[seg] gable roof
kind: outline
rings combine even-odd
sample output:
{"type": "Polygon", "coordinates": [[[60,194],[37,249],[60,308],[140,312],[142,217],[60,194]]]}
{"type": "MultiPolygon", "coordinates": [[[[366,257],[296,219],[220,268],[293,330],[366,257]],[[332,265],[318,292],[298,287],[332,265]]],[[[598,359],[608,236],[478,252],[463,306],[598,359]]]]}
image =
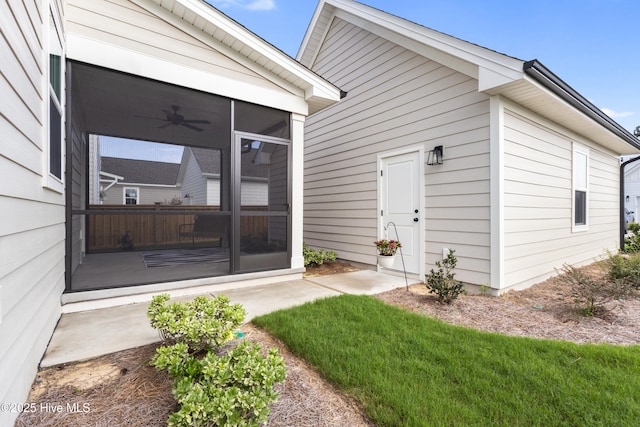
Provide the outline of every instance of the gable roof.
{"type": "MultiPolygon", "coordinates": [[[[253,71],[290,94],[305,98],[307,111],[299,112],[311,114],[340,100],[340,90],[331,83],[314,73],[286,54],[253,33],[203,0],[127,0],[192,37],[205,45],[253,71]]],[[[124,51],[97,52],[95,46],[80,34],[75,34],[72,26],[67,37],[67,56],[72,59],[110,68],[114,55],[133,54],[125,47],[124,51]]],[[[162,70],[151,63],[131,60],[121,71],[161,80],[162,70]]],[[[205,81],[189,81],[185,84],[196,89],[205,90],[209,87],[205,81]]],[[[103,43],[99,48],[111,49],[116,47],[103,43]]],[[[180,78],[179,73],[172,73],[174,80],[180,78]]],[[[95,2],[90,2],[83,6],[90,8],[95,2]]],[[[221,95],[232,97],[233,93],[229,92],[221,95]]],[[[169,83],[181,84],[177,80],[169,83]]],[[[232,89],[226,85],[228,91],[232,89]]]]}
{"type": "Polygon", "coordinates": [[[479,91],[491,95],[501,95],[541,115],[618,153],[632,154],[640,152],[639,140],[536,60],[524,61],[445,34],[352,0],[320,0],[301,45],[296,59],[311,69],[322,47],[326,34],[336,18],[344,20],[378,35],[401,46],[478,80],[479,91]]]}
{"type": "MultiPolygon", "coordinates": [[[[214,150],[196,147],[185,147],[185,151],[189,150],[193,153],[193,157],[197,163],[202,174],[212,176],[220,176],[220,169],[221,165],[220,156],[220,150],[214,150]]],[[[243,177],[262,178],[269,178],[269,169],[268,165],[258,165],[254,164],[255,153],[258,150],[252,149],[252,153],[247,153],[241,156],[241,168],[243,172],[243,177]]]]}
{"type": "Polygon", "coordinates": [[[180,164],[174,163],[159,162],[142,160],[127,159],[110,157],[101,157],[101,172],[105,172],[123,177],[119,184],[133,184],[168,185],[175,186],[177,182],[177,178],[180,167],[180,164]]]}

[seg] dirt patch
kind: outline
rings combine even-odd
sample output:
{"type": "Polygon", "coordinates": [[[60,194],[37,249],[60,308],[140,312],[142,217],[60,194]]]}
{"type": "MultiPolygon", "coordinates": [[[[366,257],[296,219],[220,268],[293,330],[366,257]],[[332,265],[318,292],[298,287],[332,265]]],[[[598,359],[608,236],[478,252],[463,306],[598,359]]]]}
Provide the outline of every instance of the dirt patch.
{"type": "MultiPolygon", "coordinates": [[[[36,410],[19,416],[17,426],[159,426],[166,425],[167,416],[177,409],[171,391],[171,380],[166,373],[157,371],[148,364],[158,344],[154,344],[101,357],[90,361],[48,368],[39,372],[28,400],[36,410]]],[[[580,317],[574,310],[569,286],[555,277],[523,291],[511,292],[499,297],[463,295],[451,305],[442,305],[429,293],[424,285],[415,285],[376,295],[383,301],[454,324],[502,334],[572,341],[579,343],[640,344],[640,298],[608,304],[605,317],[580,317]]],[[[305,362],[295,357],[282,343],[248,323],[242,327],[246,339],[258,343],[264,348],[278,347],[285,360],[288,379],[279,385],[280,399],[273,404],[268,426],[371,426],[359,405],[326,382],[305,362]]],[[[304,274],[310,277],[358,270],[347,263],[337,262],[311,268],[304,274]]]]}
{"type": "Polygon", "coordinates": [[[313,266],[308,266],[305,273],[302,275],[305,277],[314,277],[333,274],[349,272],[360,270],[347,262],[339,261],[334,261],[336,262],[331,262],[313,266]]]}

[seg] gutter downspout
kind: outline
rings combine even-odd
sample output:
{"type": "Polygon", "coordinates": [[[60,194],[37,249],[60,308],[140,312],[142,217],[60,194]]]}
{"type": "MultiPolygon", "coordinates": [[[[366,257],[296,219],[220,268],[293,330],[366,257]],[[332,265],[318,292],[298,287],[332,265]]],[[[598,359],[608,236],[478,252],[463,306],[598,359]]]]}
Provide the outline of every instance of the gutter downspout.
{"type": "Polygon", "coordinates": [[[624,250],[625,223],[624,188],[624,170],[627,165],[635,162],[640,160],[640,156],[634,158],[621,163],[620,168],[620,198],[619,196],[620,202],[620,250],[624,250]]]}

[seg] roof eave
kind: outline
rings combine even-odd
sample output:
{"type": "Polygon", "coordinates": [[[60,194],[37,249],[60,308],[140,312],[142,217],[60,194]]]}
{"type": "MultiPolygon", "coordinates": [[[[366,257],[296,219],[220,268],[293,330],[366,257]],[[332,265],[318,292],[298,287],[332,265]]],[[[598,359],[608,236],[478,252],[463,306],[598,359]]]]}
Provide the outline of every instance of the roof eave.
{"type": "MultiPolygon", "coordinates": [[[[335,104],[340,100],[341,90],[330,82],[321,77],[279,49],[255,34],[211,5],[202,0],[151,0],[154,4],[165,9],[178,18],[192,25],[194,29],[204,30],[195,26],[191,21],[197,22],[201,26],[210,25],[215,27],[215,31],[206,31],[209,36],[224,44],[230,49],[247,58],[254,64],[264,70],[261,74],[273,82],[290,91],[294,88],[304,94],[304,99],[310,106],[310,112],[335,104]]],[[[143,0],[135,0],[138,4],[142,5],[143,0]]]]}
{"type": "Polygon", "coordinates": [[[636,150],[640,150],[640,141],[632,134],[577,92],[542,64],[535,59],[524,63],[523,70],[525,74],[558,96],[573,107],[630,145],[636,150]]]}

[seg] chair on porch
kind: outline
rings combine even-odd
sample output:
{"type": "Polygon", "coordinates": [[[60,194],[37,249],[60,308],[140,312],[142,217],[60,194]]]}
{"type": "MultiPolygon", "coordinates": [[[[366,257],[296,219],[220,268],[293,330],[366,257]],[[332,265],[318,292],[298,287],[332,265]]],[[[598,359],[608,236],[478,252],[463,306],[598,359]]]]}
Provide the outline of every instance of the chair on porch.
{"type": "Polygon", "coordinates": [[[220,216],[204,215],[195,215],[193,223],[180,224],[178,229],[179,241],[180,244],[183,238],[191,238],[192,242],[192,247],[195,247],[195,238],[219,238],[219,247],[228,248],[229,244],[228,225],[228,218],[220,216]]]}

